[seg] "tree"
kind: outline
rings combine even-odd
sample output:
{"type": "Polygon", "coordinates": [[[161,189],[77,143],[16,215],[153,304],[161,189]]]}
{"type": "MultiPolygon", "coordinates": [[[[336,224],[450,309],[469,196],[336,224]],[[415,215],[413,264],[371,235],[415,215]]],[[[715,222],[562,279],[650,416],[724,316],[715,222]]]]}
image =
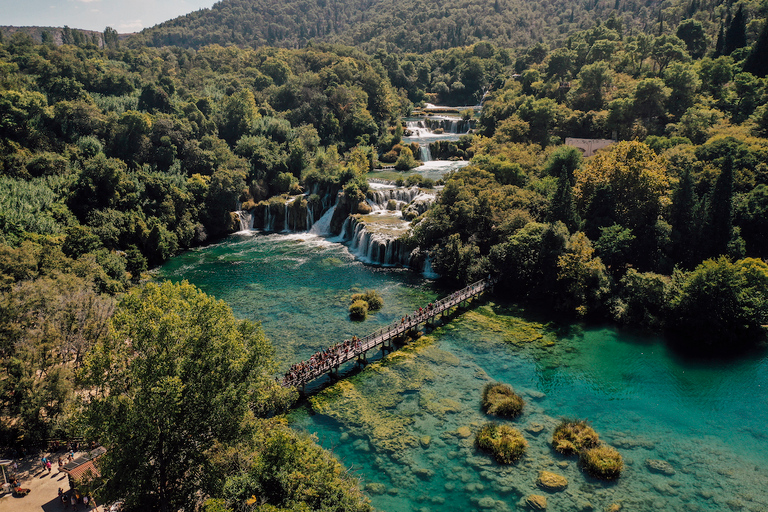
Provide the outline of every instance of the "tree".
{"type": "Polygon", "coordinates": [[[682,40],[675,36],[662,35],[654,40],[651,56],[659,67],[658,72],[661,74],[672,61],[679,61],[686,60],[687,56],[685,45],[682,40]]]}
{"type": "Polygon", "coordinates": [[[106,27],[103,33],[103,42],[105,47],[112,49],[118,48],[119,44],[119,37],[117,31],[111,27],[106,27]]]}
{"type": "Polygon", "coordinates": [[[571,92],[573,106],[582,110],[598,110],[603,108],[604,100],[604,92],[612,83],[614,74],[607,62],[603,61],[599,61],[592,64],[585,65],[578,74],[577,78],[579,83],[577,88],[571,92]]]}
{"type": "Polygon", "coordinates": [[[186,282],[176,284],[165,282],[134,289],[122,299],[112,320],[110,335],[96,345],[87,358],[85,381],[91,391],[86,418],[92,436],[101,440],[107,451],[101,460],[100,469],[106,480],[103,490],[104,499],[123,498],[129,508],[167,512],[194,508],[203,481],[211,469],[211,450],[220,443],[225,445],[240,439],[259,387],[272,387],[270,375],[274,369],[271,359],[272,349],[258,325],[235,319],[229,306],[210,297],[186,282]]]}
{"type": "Polygon", "coordinates": [[[710,199],[707,219],[706,240],[709,246],[708,255],[713,256],[719,256],[727,253],[728,245],[733,235],[733,188],[734,184],[733,161],[731,156],[727,156],[724,161],[710,199]]]}
{"type": "Polygon", "coordinates": [[[764,22],[763,27],[758,38],[744,63],[743,70],[759,77],[764,77],[768,76],[768,22],[764,22]]]}
{"type": "Polygon", "coordinates": [[[605,185],[610,187],[614,204],[613,212],[617,223],[632,230],[635,236],[641,237],[637,229],[654,225],[663,206],[668,202],[669,180],[664,160],[656,155],[648,146],[642,143],[625,141],[615,144],[610,151],[598,153],[575,172],[576,177],[575,194],[581,212],[586,212],[589,203],[593,201],[600,186],[605,185]]]}
{"type": "Polygon", "coordinates": [[[636,115],[652,125],[658,124],[666,113],[666,103],[671,91],[660,78],[647,78],[642,80],[637,84],[634,95],[634,107],[636,115]]]}
{"type": "Polygon", "coordinates": [[[403,171],[406,171],[413,168],[419,166],[418,162],[415,158],[411,149],[407,147],[403,147],[400,152],[400,154],[395,164],[395,169],[403,171]]]}
{"type": "Polygon", "coordinates": [[[569,75],[573,69],[576,58],[576,52],[566,48],[559,48],[550,53],[546,68],[548,77],[556,77],[561,80],[565,80],[569,75]]]}
{"type": "Polygon", "coordinates": [[[729,55],[737,49],[744,47],[747,43],[746,34],[746,16],[743,10],[743,4],[740,3],[736,13],[733,17],[726,31],[723,46],[723,55],[729,55]]]}
{"type": "Polygon", "coordinates": [[[605,267],[600,258],[593,255],[595,251],[586,235],[582,232],[575,232],[569,239],[564,253],[558,257],[558,281],[562,282],[566,292],[564,296],[566,309],[583,316],[592,311],[593,308],[599,307],[601,297],[608,292],[609,281],[605,271],[605,267]]]}
{"type": "Polygon", "coordinates": [[[676,31],[676,36],[685,43],[688,52],[693,59],[700,59],[705,55],[708,45],[708,39],[703,26],[698,20],[690,19],[686,19],[681,22],[676,31]]]}
{"type": "Polygon", "coordinates": [[[582,154],[578,149],[570,146],[561,146],[554,151],[548,159],[545,169],[549,175],[557,176],[557,188],[551,201],[547,221],[553,223],[557,221],[563,222],[571,232],[576,231],[579,223],[572,188],[575,182],[575,171],[582,163],[582,154]]]}
{"type": "Polygon", "coordinates": [[[667,102],[667,108],[669,112],[677,117],[681,116],[685,111],[693,105],[696,95],[701,85],[701,81],[697,73],[691,65],[682,63],[674,63],[667,68],[664,73],[664,84],[671,89],[667,102]]]}
{"type": "Polygon", "coordinates": [[[732,350],[734,346],[744,345],[765,337],[761,326],[768,323],[768,264],[758,259],[747,258],[733,263],[724,257],[705,261],[689,274],[676,276],[677,283],[673,286],[677,291],[672,298],[670,327],[686,339],[690,345],[716,347],[726,350],[732,350]]]}

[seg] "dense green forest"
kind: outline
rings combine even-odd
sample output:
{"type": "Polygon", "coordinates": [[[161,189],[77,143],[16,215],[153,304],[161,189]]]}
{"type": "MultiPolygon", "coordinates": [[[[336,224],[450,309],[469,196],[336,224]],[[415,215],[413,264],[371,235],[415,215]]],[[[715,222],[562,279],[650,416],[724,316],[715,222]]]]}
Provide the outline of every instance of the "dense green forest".
{"type": "Polygon", "coordinates": [[[63,46],[48,37],[37,43],[24,31],[0,37],[0,394],[3,443],[36,442],[47,437],[89,435],[113,447],[105,461],[105,475],[129,468],[136,479],[111,477],[99,489],[105,498],[122,497],[135,509],[176,510],[198,502],[203,488],[208,510],[368,510],[370,505],[332,457],[286,427],[279,414],[296,397],[274,384],[272,348],[257,325],[236,320],[227,307],[189,286],[142,283],[142,273],[189,247],[212,242],[235,229],[234,210],[287,194],[324,188],[362,199],[368,187],[364,177],[377,163],[414,153],[402,140],[401,118],[425,101],[475,105],[488,90],[476,131],[440,152],[473,160],[470,166],[449,176],[434,208],[415,219],[407,243],[431,253],[433,266],[449,284],[462,283],[493,274],[512,298],[552,306],[564,314],[677,333],[689,343],[729,348],[764,341],[768,304],[768,32],[765,2],[636,4],[620,2],[514,4],[499,0],[486,4],[362,5],[284,3],[271,11],[254,2],[226,2],[146,31],[126,44],[108,29],[100,42],[71,30],[63,46]],[[590,158],[563,144],[566,137],[614,138],[620,142],[590,158]],[[145,455],[164,452],[162,479],[145,455]],[[210,368],[225,369],[215,380],[210,368]]]}
{"type": "MultiPolygon", "coordinates": [[[[130,45],[175,46],[197,48],[210,44],[254,46],[304,47],[308,41],[341,43],[358,47],[372,53],[380,49],[390,52],[415,52],[422,53],[471,45],[485,40],[499,46],[513,48],[542,43],[555,47],[561,46],[571,33],[590,28],[597,22],[613,16],[621,20],[627,37],[643,33],[659,33],[659,24],[674,28],[684,19],[694,18],[701,22],[713,41],[721,23],[735,13],[732,2],[687,0],[660,1],[612,0],[526,2],[518,0],[496,0],[412,2],[396,2],[369,0],[291,0],[277,5],[261,0],[222,0],[209,9],[203,9],[145,30],[130,39],[130,45]]],[[[752,15],[764,15],[765,2],[743,2],[752,15]]],[[[760,26],[751,26],[752,33],[758,31],[760,26]]]]}

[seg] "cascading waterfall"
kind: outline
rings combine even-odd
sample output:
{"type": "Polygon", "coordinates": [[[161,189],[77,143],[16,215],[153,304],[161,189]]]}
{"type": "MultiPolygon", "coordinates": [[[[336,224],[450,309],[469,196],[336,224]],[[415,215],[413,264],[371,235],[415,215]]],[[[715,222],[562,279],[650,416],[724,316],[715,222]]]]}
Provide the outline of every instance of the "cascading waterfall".
{"type": "Polygon", "coordinates": [[[420,146],[420,159],[423,163],[424,162],[432,161],[432,157],[430,149],[429,144],[425,144],[420,146]]]}
{"type": "Polygon", "coordinates": [[[341,232],[340,241],[347,243],[350,252],[363,262],[387,267],[394,266],[408,266],[410,262],[410,254],[399,238],[380,233],[371,232],[366,225],[353,215],[346,219],[341,232]]]}
{"type": "Polygon", "coordinates": [[[254,229],[254,217],[252,211],[239,210],[236,212],[238,217],[240,225],[240,231],[249,231],[254,229]]]}
{"type": "Polygon", "coordinates": [[[401,212],[413,210],[422,214],[435,199],[435,195],[426,193],[415,187],[383,188],[369,190],[366,200],[376,214],[370,216],[350,215],[346,217],[336,237],[332,228],[333,218],[344,195],[335,191],[308,201],[308,195],[292,197],[285,201],[263,202],[250,211],[237,211],[241,230],[253,229],[255,219],[263,223],[263,230],[271,232],[279,231],[286,233],[299,229],[316,236],[331,237],[331,241],[347,244],[350,252],[365,263],[383,266],[412,266],[421,267],[423,259],[414,259],[399,238],[407,229],[409,224],[402,219],[401,212]],[[384,211],[393,199],[397,204],[397,211],[390,213],[384,211]],[[335,201],[329,209],[325,207],[334,197],[335,201]],[[378,222],[379,217],[384,220],[383,224],[378,222]]]}
{"type": "Polygon", "coordinates": [[[319,236],[326,236],[331,234],[330,230],[330,226],[332,218],[336,208],[336,204],[332,208],[325,212],[317,222],[312,224],[308,232],[311,234],[319,236]]]}

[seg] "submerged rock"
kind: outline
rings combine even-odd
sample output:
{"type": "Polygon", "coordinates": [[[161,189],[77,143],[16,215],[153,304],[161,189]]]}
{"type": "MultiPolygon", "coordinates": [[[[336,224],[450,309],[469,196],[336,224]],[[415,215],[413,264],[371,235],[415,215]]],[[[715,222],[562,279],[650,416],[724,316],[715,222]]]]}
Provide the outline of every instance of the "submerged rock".
{"type": "Polygon", "coordinates": [[[534,435],[537,435],[541,433],[544,429],[545,428],[543,424],[539,423],[530,423],[524,427],[525,431],[534,435]]]}
{"type": "Polygon", "coordinates": [[[564,490],[568,487],[568,482],[566,478],[560,475],[547,471],[541,471],[536,482],[537,486],[545,490],[552,492],[559,492],[564,490]]]}
{"type": "Polygon", "coordinates": [[[647,459],[645,463],[648,470],[654,473],[659,473],[668,476],[674,475],[676,472],[670,463],[662,460],[654,459],[647,459]]]}
{"type": "Polygon", "coordinates": [[[427,435],[420,437],[420,443],[423,448],[429,448],[429,447],[431,443],[431,436],[427,435]]]}
{"type": "Polygon", "coordinates": [[[381,483],[368,483],[365,487],[365,491],[373,495],[383,495],[386,491],[386,486],[381,483]]]}
{"type": "Polygon", "coordinates": [[[459,437],[464,438],[469,438],[472,434],[471,430],[470,428],[466,426],[462,426],[457,429],[456,433],[459,437]]]}
{"type": "Polygon", "coordinates": [[[526,507],[531,510],[545,510],[547,505],[547,500],[545,496],[539,495],[529,495],[524,499],[523,504],[526,507]]]}

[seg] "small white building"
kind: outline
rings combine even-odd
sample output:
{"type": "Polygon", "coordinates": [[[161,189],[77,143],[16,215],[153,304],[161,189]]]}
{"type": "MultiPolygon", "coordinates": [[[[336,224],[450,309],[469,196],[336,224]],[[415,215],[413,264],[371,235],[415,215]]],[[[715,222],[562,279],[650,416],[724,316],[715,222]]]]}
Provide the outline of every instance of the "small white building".
{"type": "Polygon", "coordinates": [[[586,158],[587,157],[591,156],[598,150],[607,147],[616,142],[614,139],[594,139],[572,138],[565,138],[565,145],[573,146],[581,150],[586,158]]]}

